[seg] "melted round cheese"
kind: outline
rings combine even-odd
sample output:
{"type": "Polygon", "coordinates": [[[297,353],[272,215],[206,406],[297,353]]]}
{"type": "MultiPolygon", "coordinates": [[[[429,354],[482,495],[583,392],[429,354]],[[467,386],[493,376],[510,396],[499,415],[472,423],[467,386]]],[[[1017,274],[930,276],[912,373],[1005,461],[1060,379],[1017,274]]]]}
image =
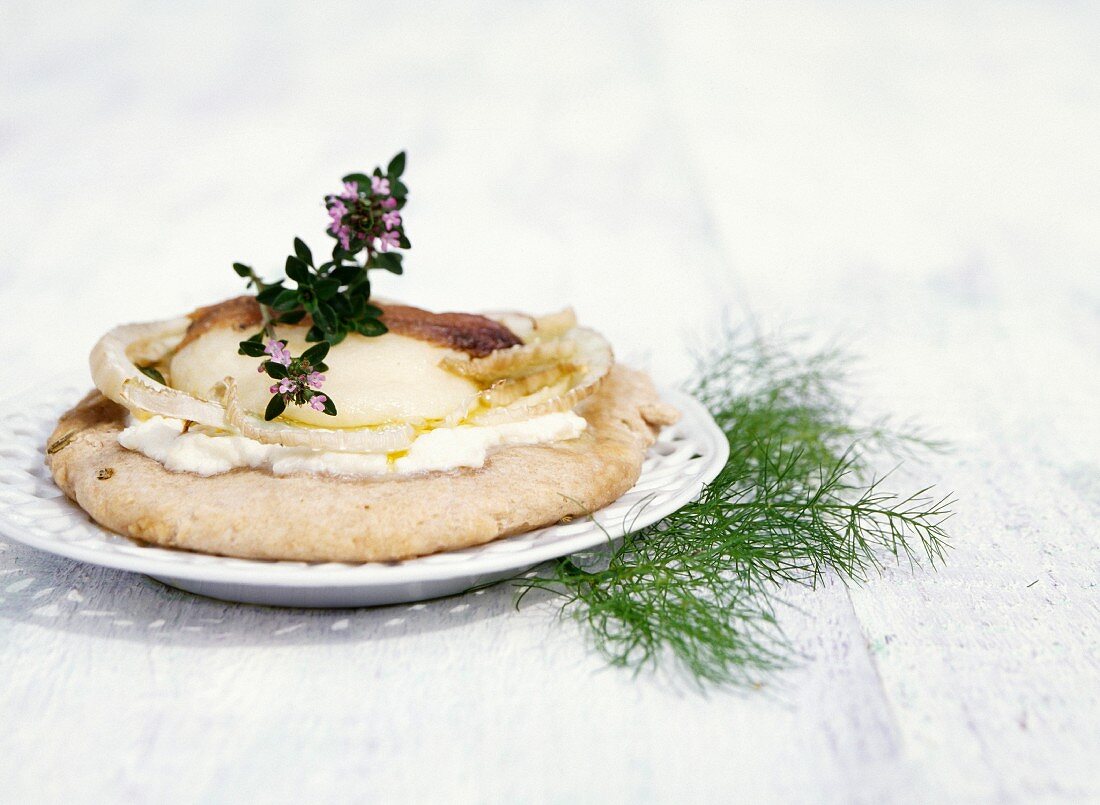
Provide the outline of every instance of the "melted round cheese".
{"type": "MultiPolygon", "coordinates": [[[[358,427],[397,422],[421,423],[446,417],[469,402],[479,389],[475,383],[439,367],[442,359],[457,352],[404,336],[389,333],[374,338],[352,334],[331,349],[325,361],[329,368],[321,393],[329,395],[339,409],[335,418],[306,406],[288,406],[285,418],[320,427],[358,427]]],[[[261,416],[271,396],[269,388],[273,381],[266,373],[257,373],[259,359],[236,354],[243,333],[229,328],[218,328],[208,331],[178,351],[169,364],[171,386],[204,399],[221,401],[220,385],[226,377],[235,377],[242,405],[261,416]]],[[[291,353],[298,356],[311,345],[304,340],[306,327],[280,327],[279,337],[288,341],[291,353]]]]}

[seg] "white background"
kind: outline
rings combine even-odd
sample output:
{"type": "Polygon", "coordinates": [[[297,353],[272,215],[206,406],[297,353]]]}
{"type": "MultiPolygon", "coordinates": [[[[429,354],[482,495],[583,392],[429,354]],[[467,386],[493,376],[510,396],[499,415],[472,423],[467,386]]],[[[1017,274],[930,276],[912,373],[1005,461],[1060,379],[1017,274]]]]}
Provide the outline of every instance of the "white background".
{"type": "Polygon", "coordinates": [[[549,602],[514,611],[509,589],[409,607],[339,612],[277,611],[192,598],[144,580],[0,544],[0,782],[7,801],[179,800],[571,801],[1027,801],[1100,799],[1100,608],[1098,596],[1100,497],[1100,12],[1090,3],[923,4],[419,4],[208,4],[6,3],[0,7],[0,331],[6,393],[57,373],[81,377],[92,341],[116,322],[169,316],[239,291],[232,260],[277,269],[295,233],[323,244],[321,199],[343,175],[409,150],[408,275],[379,281],[376,292],[437,309],[554,308],[567,304],[613,339],[620,355],[674,384],[690,371],[684,345],[730,319],[840,339],[861,355],[859,397],[869,411],[916,416],[955,449],[900,474],[899,486],[933,480],[960,495],[949,567],[937,573],[892,570],[864,587],[785,591],[784,625],[807,659],[760,692],[696,694],[676,676],[608,670],[571,621],[558,621],[549,602]]]}

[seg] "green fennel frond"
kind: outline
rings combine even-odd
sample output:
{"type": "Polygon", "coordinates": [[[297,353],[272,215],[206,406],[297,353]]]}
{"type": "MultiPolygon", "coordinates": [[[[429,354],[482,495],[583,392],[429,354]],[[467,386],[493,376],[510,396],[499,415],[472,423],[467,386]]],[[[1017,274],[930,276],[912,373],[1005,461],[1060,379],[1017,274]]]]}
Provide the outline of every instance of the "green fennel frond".
{"type": "Polygon", "coordinates": [[[800,358],[792,345],[730,331],[715,350],[698,357],[698,378],[688,390],[708,408],[730,442],[730,459],[696,501],[613,545],[558,560],[535,576],[518,580],[522,595],[536,588],[562,595],[563,611],[587,626],[597,649],[613,664],[638,669],[675,657],[697,681],[751,686],[790,662],[794,652],[779,630],[776,614],[781,583],[815,585],[830,573],[846,582],[863,582],[889,562],[942,563],[947,545],[944,525],[954,501],[927,488],[905,495],[888,490],[870,466],[872,456],[905,456],[936,445],[881,421],[863,428],[840,393],[847,359],[835,350],[800,358]]]}

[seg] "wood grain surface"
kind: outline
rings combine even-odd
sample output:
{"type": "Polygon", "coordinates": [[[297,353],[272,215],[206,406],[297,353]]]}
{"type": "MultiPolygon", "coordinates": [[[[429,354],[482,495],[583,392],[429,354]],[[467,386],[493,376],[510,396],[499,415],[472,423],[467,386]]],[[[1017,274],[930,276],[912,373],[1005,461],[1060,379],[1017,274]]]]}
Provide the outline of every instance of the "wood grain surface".
{"type": "Polygon", "coordinates": [[[1097,801],[1100,797],[1100,413],[1100,48],[1100,14],[1089,4],[484,4],[156,4],[94,2],[0,7],[0,340],[7,358],[3,394],[51,373],[83,377],[92,341],[115,322],[166,317],[239,291],[233,260],[276,271],[296,234],[320,245],[324,196],[341,176],[408,149],[407,276],[380,278],[376,293],[433,309],[556,309],[566,304],[612,339],[619,355],[672,385],[691,372],[687,346],[713,333],[723,316],[768,331],[809,331],[820,344],[835,338],[860,355],[855,392],[868,415],[891,411],[920,420],[954,449],[898,471],[899,486],[934,481],[960,496],[948,567],[937,573],[892,569],[865,586],[784,590],[784,626],[806,659],[758,692],[698,694],[673,674],[610,670],[546,599],[515,612],[511,589],[379,610],[292,612],[192,598],[151,581],[0,543],[0,789],[8,802],[911,802],[1097,801]]]}

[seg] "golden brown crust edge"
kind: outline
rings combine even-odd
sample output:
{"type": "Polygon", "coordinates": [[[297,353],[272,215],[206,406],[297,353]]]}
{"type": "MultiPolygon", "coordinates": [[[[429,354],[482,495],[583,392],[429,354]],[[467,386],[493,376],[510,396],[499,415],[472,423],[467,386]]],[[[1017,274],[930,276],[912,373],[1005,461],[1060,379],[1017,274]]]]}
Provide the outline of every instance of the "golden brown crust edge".
{"type": "Polygon", "coordinates": [[[590,425],[581,438],[552,445],[507,447],[491,455],[483,468],[394,479],[344,479],[303,475],[281,477],[249,468],[211,477],[167,471],[158,462],[120,447],[116,437],[124,425],[125,410],[93,392],[61,418],[48,443],[47,464],[61,489],[103,526],[131,538],[158,545],[245,558],[353,562],[397,560],[476,545],[596,510],[622,496],[637,481],[646,450],[672,414],[659,400],[647,375],[616,366],[599,392],[577,409],[590,425]]]}

